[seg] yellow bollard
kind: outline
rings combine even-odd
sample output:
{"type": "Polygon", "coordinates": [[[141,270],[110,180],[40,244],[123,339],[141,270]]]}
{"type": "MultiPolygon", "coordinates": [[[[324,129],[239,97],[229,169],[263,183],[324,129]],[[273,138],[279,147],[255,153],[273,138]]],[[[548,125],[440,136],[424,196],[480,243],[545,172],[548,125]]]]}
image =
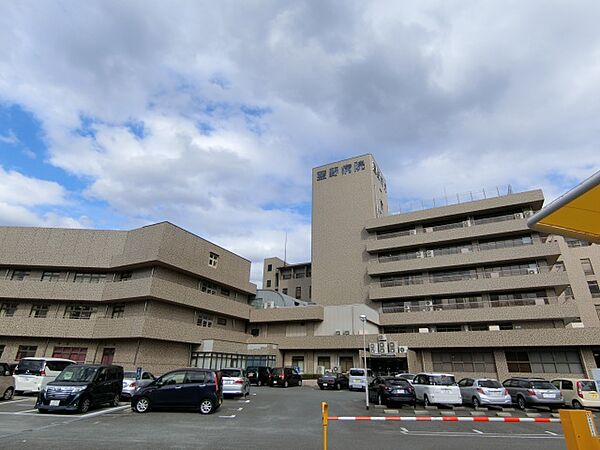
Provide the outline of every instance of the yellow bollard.
{"type": "Polygon", "coordinates": [[[564,433],[565,439],[567,446],[567,450],[600,450],[600,441],[591,411],[581,410],[572,410],[560,409],[560,418],[564,433]]]}
{"type": "Polygon", "coordinates": [[[327,436],[328,420],[328,406],[327,402],[322,402],[322,414],[323,436],[323,450],[327,450],[328,446],[327,436]]]}

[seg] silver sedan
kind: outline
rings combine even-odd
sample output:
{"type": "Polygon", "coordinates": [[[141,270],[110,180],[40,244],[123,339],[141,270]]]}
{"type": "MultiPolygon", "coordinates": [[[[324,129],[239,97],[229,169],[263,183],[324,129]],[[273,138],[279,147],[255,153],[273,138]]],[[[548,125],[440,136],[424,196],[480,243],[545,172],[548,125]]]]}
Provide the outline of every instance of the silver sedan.
{"type": "Polygon", "coordinates": [[[146,371],[142,371],[139,380],[137,377],[137,371],[125,371],[122,386],[122,392],[121,397],[126,399],[130,399],[133,395],[136,389],[143,387],[149,384],[156,379],[151,373],[146,371]]]}
{"type": "Polygon", "coordinates": [[[490,379],[480,379],[464,378],[458,382],[461,393],[463,404],[471,404],[475,408],[488,405],[497,406],[512,406],[511,396],[498,380],[490,379]]]}
{"type": "Polygon", "coordinates": [[[221,371],[223,382],[223,394],[228,395],[248,396],[250,392],[250,383],[247,377],[244,369],[236,368],[223,368],[221,371]]]}

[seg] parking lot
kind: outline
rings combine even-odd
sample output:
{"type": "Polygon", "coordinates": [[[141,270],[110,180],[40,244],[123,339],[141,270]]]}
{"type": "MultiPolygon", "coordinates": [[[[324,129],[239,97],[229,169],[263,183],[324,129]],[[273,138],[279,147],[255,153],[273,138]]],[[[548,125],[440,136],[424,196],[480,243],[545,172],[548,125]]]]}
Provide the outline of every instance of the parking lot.
{"type": "MultiPolygon", "coordinates": [[[[330,415],[342,416],[433,416],[552,417],[549,411],[528,410],[524,412],[507,409],[474,411],[470,408],[443,409],[401,408],[393,410],[373,405],[367,414],[364,405],[364,393],[343,391],[321,391],[314,387],[306,385],[287,389],[262,387],[253,387],[247,399],[227,399],[215,414],[204,416],[196,412],[154,412],[135,414],[126,402],[115,408],[94,409],[85,415],[71,414],[39,414],[34,409],[35,397],[20,396],[9,402],[0,402],[0,448],[62,448],[70,446],[81,448],[150,448],[263,449],[267,448],[308,449],[322,448],[322,434],[320,411],[321,401],[327,401],[330,407],[330,415]]],[[[546,423],[391,422],[333,422],[329,424],[330,449],[350,449],[368,446],[379,449],[417,448],[422,449],[505,449],[509,446],[513,449],[543,448],[547,450],[566,448],[560,424],[546,423]]]]}

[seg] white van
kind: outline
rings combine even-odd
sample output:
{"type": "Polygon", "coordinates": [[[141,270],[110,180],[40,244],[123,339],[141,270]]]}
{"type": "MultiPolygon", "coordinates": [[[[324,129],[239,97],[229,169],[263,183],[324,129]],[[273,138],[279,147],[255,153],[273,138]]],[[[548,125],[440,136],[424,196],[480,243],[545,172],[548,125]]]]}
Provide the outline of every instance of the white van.
{"type": "Polygon", "coordinates": [[[436,373],[418,373],[415,377],[412,383],[415,389],[416,401],[422,403],[426,406],[435,404],[462,405],[462,398],[460,390],[456,382],[454,375],[450,374],[436,373]]]}
{"type": "Polygon", "coordinates": [[[71,360],[61,358],[27,357],[20,360],[14,371],[15,393],[32,392],[37,393],[46,386],[49,382],[54,381],[57,376],[61,373],[64,368],[72,364],[76,364],[76,362],[71,360]]]}
{"type": "Polygon", "coordinates": [[[374,378],[371,369],[367,369],[367,375],[365,376],[365,368],[351,368],[349,372],[349,390],[365,390],[366,386],[372,382],[374,378]]]}

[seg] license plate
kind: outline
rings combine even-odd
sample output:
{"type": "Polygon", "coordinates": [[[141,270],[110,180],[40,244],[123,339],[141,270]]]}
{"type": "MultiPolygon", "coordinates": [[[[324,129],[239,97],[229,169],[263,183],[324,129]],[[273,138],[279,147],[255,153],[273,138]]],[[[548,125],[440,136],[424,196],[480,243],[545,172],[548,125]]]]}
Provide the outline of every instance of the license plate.
{"type": "Polygon", "coordinates": [[[403,389],[397,389],[399,390],[394,390],[393,393],[398,394],[404,394],[406,391],[403,389]]]}
{"type": "Polygon", "coordinates": [[[273,381],[273,384],[277,384],[278,382],[277,381],[273,381]]]}
{"type": "Polygon", "coordinates": [[[60,400],[51,400],[50,402],[50,406],[59,406],[60,404],[60,400]]]}
{"type": "Polygon", "coordinates": [[[589,395],[593,398],[598,398],[599,394],[598,396],[598,393],[592,393],[589,395]]]}
{"type": "Polygon", "coordinates": [[[494,397],[499,397],[503,394],[500,392],[491,392],[490,395],[494,397]]]}
{"type": "Polygon", "coordinates": [[[553,394],[543,394],[543,396],[542,394],[543,398],[555,398],[555,395],[553,394]]]}
{"type": "Polygon", "coordinates": [[[231,385],[229,384],[233,384],[233,381],[229,380],[225,380],[224,384],[231,385]]]}

